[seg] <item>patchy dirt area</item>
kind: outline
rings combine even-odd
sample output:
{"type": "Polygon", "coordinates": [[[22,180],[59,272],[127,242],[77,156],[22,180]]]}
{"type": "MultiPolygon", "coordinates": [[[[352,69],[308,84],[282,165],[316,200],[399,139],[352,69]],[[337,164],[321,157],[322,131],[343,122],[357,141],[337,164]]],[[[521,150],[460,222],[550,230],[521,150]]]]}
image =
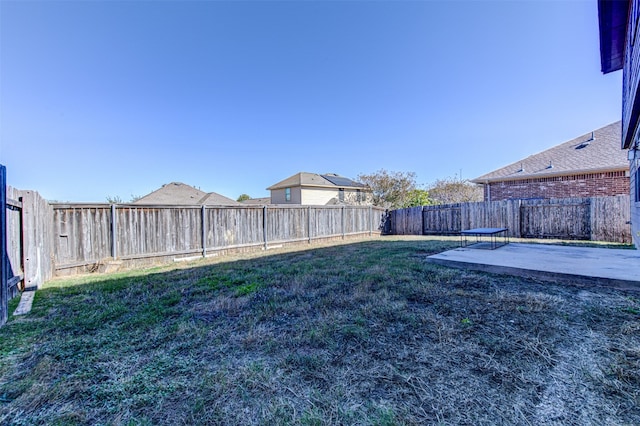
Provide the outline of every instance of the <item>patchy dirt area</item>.
{"type": "Polygon", "coordinates": [[[598,425],[607,424],[640,424],[640,292],[580,287],[448,268],[424,262],[424,256],[455,246],[457,241],[429,239],[386,239],[312,249],[266,253],[172,269],[61,281],[38,293],[31,315],[12,319],[0,332],[2,359],[0,373],[0,423],[17,424],[123,424],[472,424],[598,425]]]}

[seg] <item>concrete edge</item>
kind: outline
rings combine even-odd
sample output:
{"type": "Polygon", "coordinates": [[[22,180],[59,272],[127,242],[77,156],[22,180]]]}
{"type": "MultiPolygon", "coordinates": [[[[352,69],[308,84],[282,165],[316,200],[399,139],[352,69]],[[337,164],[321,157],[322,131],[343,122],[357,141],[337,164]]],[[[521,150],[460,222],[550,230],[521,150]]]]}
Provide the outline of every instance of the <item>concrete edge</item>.
{"type": "Polygon", "coordinates": [[[35,294],[36,293],[35,288],[29,287],[22,292],[18,307],[17,307],[13,313],[14,316],[24,315],[28,314],[31,310],[35,294]]]}
{"type": "Polygon", "coordinates": [[[543,271],[496,265],[485,264],[448,260],[430,256],[426,258],[427,262],[433,263],[438,265],[460,269],[465,269],[501,275],[508,275],[551,282],[557,282],[584,287],[598,286],[611,288],[619,290],[625,290],[640,291],[640,282],[636,281],[599,277],[591,277],[573,274],[543,271]]]}

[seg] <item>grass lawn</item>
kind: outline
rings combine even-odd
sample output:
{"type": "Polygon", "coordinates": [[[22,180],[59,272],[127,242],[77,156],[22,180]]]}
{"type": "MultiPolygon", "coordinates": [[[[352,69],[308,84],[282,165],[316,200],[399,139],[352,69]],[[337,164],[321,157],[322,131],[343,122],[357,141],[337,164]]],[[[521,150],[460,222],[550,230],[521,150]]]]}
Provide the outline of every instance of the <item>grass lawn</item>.
{"type": "Polygon", "coordinates": [[[458,239],[417,238],[381,238],[336,245],[264,252],[110,275],[96,275],[54,280],[37,293],[31,314],[12,318],[0,331],[0,424],[283,424],[322,425],[463,424],[575,425],[640,424],[640,293],[600,288],[586,288],[452,269],[424,262],[426,256],[458,245],[458,239]]]}

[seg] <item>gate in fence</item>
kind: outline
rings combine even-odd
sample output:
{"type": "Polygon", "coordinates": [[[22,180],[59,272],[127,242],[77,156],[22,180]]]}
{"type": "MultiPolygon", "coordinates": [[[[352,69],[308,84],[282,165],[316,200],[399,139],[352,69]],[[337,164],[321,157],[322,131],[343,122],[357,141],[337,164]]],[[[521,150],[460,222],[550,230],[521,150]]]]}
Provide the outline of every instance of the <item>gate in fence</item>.
{"type": "Polygon", "coordinates": [[[12,193],[7,193],[6,178],[6,167],[0,164],[0,211],[1,243],[0,263],[1,267],[0,314],[0,326],[7,322],[8,316],[8,301],[17,296],[19,291],[24,289],[24,246],[23,223],[23,208],[22,201],[11,198],[12,193]]]}
{"type": "Polygon", "coordinates": [[[1,267],[0,276],[0,326],[6,324],[8,313],[8,275],[7,266],[9,262],[7,260],[7,249],[6,238],[7,234],[6,219],[6,167],[0,164],[0,231],[1,235],[0,248],[0,263],[1,267]]]}

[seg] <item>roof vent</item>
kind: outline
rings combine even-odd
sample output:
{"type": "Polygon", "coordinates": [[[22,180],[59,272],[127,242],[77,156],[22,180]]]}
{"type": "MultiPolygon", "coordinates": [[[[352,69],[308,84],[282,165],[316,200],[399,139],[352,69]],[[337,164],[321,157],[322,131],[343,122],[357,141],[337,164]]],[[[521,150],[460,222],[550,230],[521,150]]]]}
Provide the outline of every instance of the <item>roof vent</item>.
{"type": "Polygon", "coordinates": [[[587,140],[583,142],[582,142],[575,147],[576,150],[582,149],[588,146],[589,146],[590,142],[595,140],[594,132],[592,130],[591,135],[591,137],[587,140]]]}
{"type": "Polygon", "coordinates": [[[585,141],[576,146],[575,149],[578,150],[585,148],[590,145],[590,143],[589,141],[585,141]]]}
{"type": "Polygon", "coordinates": [[[551,161],[550,160],[548,167],[547,165],[546,169],[552,169],[553,167],[553,165],[551,161]]]}
{"type": "Polygon", "coordinates": [[[518,172],[516,173],[521,173],[525,171],[523,166],[521,162],[520,169],[516,171],[518,172]]]}

